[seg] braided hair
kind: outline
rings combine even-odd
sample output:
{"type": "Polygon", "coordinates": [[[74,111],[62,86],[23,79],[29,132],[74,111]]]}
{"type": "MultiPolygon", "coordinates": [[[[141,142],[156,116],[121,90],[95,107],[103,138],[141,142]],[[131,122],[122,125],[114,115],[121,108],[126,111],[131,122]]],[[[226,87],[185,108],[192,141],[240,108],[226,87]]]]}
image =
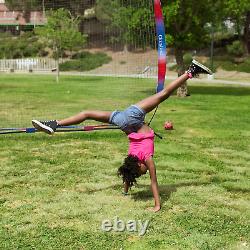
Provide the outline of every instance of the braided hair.
{"type": "Polygon", "coordinates": [[[128,187],[132,187],[136,182],[136,178],[140,177],[141,176],[139,166],[139,161],[138,157],[132,155],[128,155],[125,159],[123,164],[118,170],[117,174],[122,177],[123,183],[127,183],[128,185],[128,187]]]}

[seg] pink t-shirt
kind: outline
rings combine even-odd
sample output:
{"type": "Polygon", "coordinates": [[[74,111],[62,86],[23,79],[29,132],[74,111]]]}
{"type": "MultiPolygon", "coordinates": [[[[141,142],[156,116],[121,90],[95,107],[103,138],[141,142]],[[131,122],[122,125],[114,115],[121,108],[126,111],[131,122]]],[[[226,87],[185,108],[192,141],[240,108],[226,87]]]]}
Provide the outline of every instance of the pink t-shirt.
{"type": "Polygon", "coordinates": [[[136,132],[131,133],[128,135],[129,141],[129,149],[128,153],[129,155],[133,155],[138,157],[140,161],[144,163],[149,157],[154,155],[154,132],[152,129],[150,132],[146,134],[140,133],[134,133],[136,132]]]}

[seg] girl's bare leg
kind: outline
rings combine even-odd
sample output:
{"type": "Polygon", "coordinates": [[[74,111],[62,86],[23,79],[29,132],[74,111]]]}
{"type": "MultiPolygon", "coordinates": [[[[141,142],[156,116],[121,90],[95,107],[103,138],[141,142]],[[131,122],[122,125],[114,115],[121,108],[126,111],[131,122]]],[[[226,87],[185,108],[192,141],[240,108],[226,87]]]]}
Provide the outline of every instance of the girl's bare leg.
{"type": "MultiPolygon", "coordinates": [[[[151,111],[162,102],[165,100],[179,87],[189,78],[187,74],[184,74],[178,78],[166,87],[160,92],[149,97],[143,100],[136,104],[138,106],[142,109],[147,113],[151,111]]],[[[78,124],[86,120],[93,120],[101,122],[108,123],[112,112],[102,111],[84,111],[74,116],[61,120],[57,121],[59,126],[66,126],[71,125],[78,124]]]]}
{"type": "MultiPolygon", "coordinates": [[[[151,111],[162,102],[165,100],[179,87],[189,78],[187,74],[184,74],[171,83],[160,92],[149,97],[143,100],[136,104],[138,106],[142,109],[147,113],[151,111]]],[[[66,126],[71,125],[78,124],[86,120],[93,120],[101,122],[108,123],[112,112],[102,111],[84,111],[74,116],[61,120],[57,121],[59,126],[66,126]]]]}
{"type": "Polygon", "coordinates": [[[162,102],[165,100],[178,88],[187,80],[189,79],[189,77],[186,73],[179,77],[171,83],[160,92],[149,97],[137,103],[136,105],[142,109],[147,113],[151,111],[155,108],[162,102]]]}
{"type": "Polygon", "coordinates": [[[71,125],[78,124],[86,120],[93,120],[101,122],[108,123],[112,112],[102,111],[84,111],[74,116],[61,120],[57,121],[58,125],[63,126],[67,126],[71,125]]]}

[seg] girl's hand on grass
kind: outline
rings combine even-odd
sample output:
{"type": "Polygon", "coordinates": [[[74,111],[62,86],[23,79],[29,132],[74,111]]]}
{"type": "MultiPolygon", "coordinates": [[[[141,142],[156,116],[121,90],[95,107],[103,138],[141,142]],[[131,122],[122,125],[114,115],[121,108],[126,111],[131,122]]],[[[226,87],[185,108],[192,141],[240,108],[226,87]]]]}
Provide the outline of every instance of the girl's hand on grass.
{"type": "Polygon", "coordinates": [[[151,207],[147,208],[147,210],[152,212],[156,212],[160,211],[161,207],[159,206],[154,206],[156,207],[151,207]]]}

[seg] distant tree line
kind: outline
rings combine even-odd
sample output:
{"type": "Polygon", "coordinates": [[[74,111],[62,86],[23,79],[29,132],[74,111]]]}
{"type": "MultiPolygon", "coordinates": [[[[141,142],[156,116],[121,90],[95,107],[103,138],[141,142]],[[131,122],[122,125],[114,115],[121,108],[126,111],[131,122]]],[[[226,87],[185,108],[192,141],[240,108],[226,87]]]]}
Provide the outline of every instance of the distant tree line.
{"type": "MultiPolygon", "coordinates": [[[[246,51],[250,53],[250,0],[205,0],[201,1],[197,0],[162,0],[162,4],[164,12],[168,43],[176,49],[176,57],[178,62],[182,60],[182,50],[203,46],[208,39],[208,34],[209,30],[205,28],[208,23],[214,26],[215,30],[224,20],[230,20],[236,25],[239,37],[243,30],[243,34],[242,41],[245,45],[246,51]]],[[[94,7],[96,11],[96,16],[99,21],[107,23],[113,28],[119,29],[122,34],[121,40],[125,46],[136,42],[138,46],[144,46],[144,44],[140,44],[140,36],[146,32],[153,30],[152,7],[150,10],[149,6],[154,1],[148,1],[136,0],[132,1],[116,0],[73,0],[69,1],[61,0],[6,0],[7,6],[12,9],[23,10],[28,18],[30,11],[35,10],[47,10],[63,8],[69,10],[73,16],[83,16],[86,9],[94,7]]],[[[152,41],[148,41],[150,44],[152,41]]]]}

